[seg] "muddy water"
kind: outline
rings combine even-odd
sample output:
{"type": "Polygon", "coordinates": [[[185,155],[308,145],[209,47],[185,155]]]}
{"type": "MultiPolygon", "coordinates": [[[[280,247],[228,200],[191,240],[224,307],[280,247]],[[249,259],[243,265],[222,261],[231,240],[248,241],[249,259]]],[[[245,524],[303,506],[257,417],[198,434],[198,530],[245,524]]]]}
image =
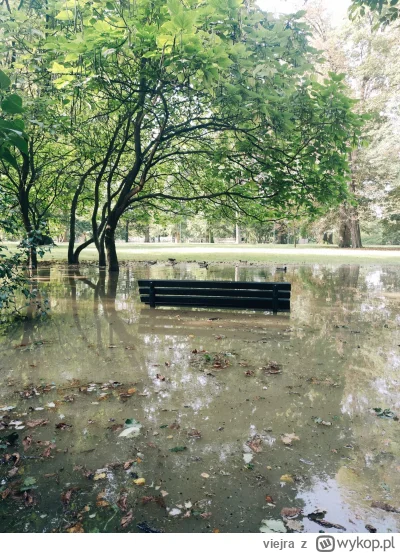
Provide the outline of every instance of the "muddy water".
{"type": "Polygon", "coordinates": [[[27,319],[8,327],[0,338],[0,522],[1,531],[170,532],[257,532],[272,526],[285,531],[368,532],[367,524],[382,532],[400,531],[400,515],[380,508],[385,504],[400,509],[400,477],[399,422],[394,415],[400,412],[399,378],[400,356],[400,275],[397,268],[348,266],[335,267],[313,266],[292,267],[286,274],[274,274],[274,268],[212,266],[207,270],[181,263],[175,266],[126,267],[117,278],[100,277],[94,269],[84,269],[75,274],[57,266],[37,274],[38,298],[47,299],[51,308],[49,316],[38,321],[32,310],[27,319]],[[173,310],[150,310],[139,303],[136,278],[150,276],[154,278],[199,278],[239,280],[286,280],[292,283],[292,310],[290,315],[173,310]],[[294,519],[282,518],[282,508],[297,508],[303,511],[294,519]],[[379,417],[373,408],[389,409],[388,416],[379,417]]]}

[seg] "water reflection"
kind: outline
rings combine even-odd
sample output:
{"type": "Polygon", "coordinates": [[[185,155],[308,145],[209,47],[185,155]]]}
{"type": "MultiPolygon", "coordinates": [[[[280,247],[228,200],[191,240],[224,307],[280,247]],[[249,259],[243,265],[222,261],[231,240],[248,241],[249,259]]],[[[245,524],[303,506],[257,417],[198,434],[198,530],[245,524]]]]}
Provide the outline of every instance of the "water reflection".
{"type": "MultiPolygon", "coordinates": [[[[397,420],[376,417],[373,407],[387,408],[399,413],[399,274],[397,268],[348,266],[303,266],[289,268],[287,274],[276,274],[273,267],[239,266],[211,266],[206,270],[193,265],[157,266],[126,267],[117,277],[87,269],[69,272],[55,267],[38,272],[37,286],[50,302],[51,315],[40,321],[32,308],[23,322],[11,325],[0,339],[0,408],[15,406],[12,411],[0,411],[0,439],[16,427],[10,422],[20,419],[19,444],[0,450],[0,454],[16,451],[21,454],[21,466],[13,476],[9,459],[0,469],[2,495],[7,495],[0,503],[1,528],[7,531],[62,530],[79,522],[86,531],[115,531],[125,511],[116,506],[123,493],[136,516],[128,531],[139,531],[136,524],[145,521],[152,527],[168,531],[258,532],[262,519],[279,519],[282,507],[301,507],[306,515],[318,507],[326,509],[325,519],[350,531],[364,531],[367,523],[382,531],[399,531],[398,515],[371,507],[371,501],[382,501],[398,507],[400,467],[397,420]],[[286,280],[292,283],[292,313],[275,317],[251,313],[148,309],[140,304],[137,288],[138,278],[167,278],[251,280],[286,280]],[[139,438],[118,438],[125,419],[135,419],[143,425],[139,438]],[[22,488],[26,477],[35,478],[32,505],[25,506],[22,488]],[[61,502],[59,494],[76,487],[74,503],[61,502]],[[270,374],[261,368],[272,361],[282,366],[282,373],[270,374]],[[49,420],[44,426],[29,428],[26,421],[49,420]],[[45,441],[55,445],[48,457],[42,453],[45,441]],[[29,435],[33,443],[26,452],[20,442],[29,435]],[[281,441],[285,434],[297,436],[289,446],[281,441]],[[133,482],[142,476],[146,481],[144,489],[133,482]],[[129,461],[128,469],[114,466],[129,461]],[[266,494],[273,498],[273,505],[265,500],[266,494]]],[[[300,515],[305,531],[320,531],[321,525],[300,515]]]]}

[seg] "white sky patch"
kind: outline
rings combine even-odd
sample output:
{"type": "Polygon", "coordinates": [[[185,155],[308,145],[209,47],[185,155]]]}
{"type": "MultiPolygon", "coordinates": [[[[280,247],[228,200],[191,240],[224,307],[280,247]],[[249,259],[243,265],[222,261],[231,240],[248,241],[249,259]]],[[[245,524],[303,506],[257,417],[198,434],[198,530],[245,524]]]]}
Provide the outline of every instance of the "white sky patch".
{"type": "MultiPolygon", "coordinates": [[[[257,0],[258,6],[265,11],[271,12],[277,15],[292,13],[306,8],[307,0],[257,0]]],[[[347,18],[347,10],[350,4],[350,0],[335,0],[333,3],[332,0],[324,0],[323,3],[331,17],[331,21],[333,25],[337,25],[345,18],[347,18]]]]}

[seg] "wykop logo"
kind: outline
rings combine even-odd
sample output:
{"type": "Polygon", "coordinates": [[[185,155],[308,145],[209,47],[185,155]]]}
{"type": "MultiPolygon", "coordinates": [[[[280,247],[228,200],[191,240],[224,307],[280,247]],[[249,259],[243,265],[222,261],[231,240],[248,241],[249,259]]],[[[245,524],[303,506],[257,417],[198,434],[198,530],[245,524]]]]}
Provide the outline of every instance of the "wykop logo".
{"type": "Polygon", "coordinates": [[[316,545],[317,551],[324,553],[329,553],[334,551],[335,549],[335,539],[333,536],[327,535],[321,535],[323,536],[318,536],[316,540],[316,545]]]}

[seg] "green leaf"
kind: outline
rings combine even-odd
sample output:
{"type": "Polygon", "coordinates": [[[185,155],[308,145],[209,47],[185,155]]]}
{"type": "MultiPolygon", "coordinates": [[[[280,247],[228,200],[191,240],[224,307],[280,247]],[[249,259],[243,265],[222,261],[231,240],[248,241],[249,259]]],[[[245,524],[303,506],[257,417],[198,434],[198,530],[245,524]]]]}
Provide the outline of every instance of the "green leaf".
{"type": "Polygon", "coordinates": [[[32,477],[28,477],[23,480],[23,485],[20,489],[20,491],[24,491],[32,489],[36,483],[37,482],[36,478],[32,477]]]}
{"type": "Polygon", "coordinates": [[[25,139],[19,135],[14,133],[14,134],[9,137],[9,142],[18,149],[22,153],[24,153],[28,155],[28,145],[25,139]]]}
{"type": "Polygon", "coordinates": [[[0,89],[5,89],[9,87],[11,83],[11,81],[7,75],[1,70],[0,71],[0,89]]]}
{"type": "Polygon", "coordinates": [[[3,111],[9,114],[13,114],[22,113],[23,111],[22,102],[22,98],[16,94],[11,94],[5,98],[1,104],[1,109],[2,107],[3,111]]]}
{"type": "Polygon", "coordinates": [[[8,149],[2,149],[4,150],[0,151],[0,159],[4,160],[5,161],[11,165],[16,169],[18,169],[18,165],[15,158],[10,152],[8,149]]]}
{"type": "Polygon", "coordinates": [[[57,19],[61,21],[66,21],[75,19],[74,18],[74,13],[70,10],[64,10],[60,12],[55,16],[55,19],[57,19]]]}

